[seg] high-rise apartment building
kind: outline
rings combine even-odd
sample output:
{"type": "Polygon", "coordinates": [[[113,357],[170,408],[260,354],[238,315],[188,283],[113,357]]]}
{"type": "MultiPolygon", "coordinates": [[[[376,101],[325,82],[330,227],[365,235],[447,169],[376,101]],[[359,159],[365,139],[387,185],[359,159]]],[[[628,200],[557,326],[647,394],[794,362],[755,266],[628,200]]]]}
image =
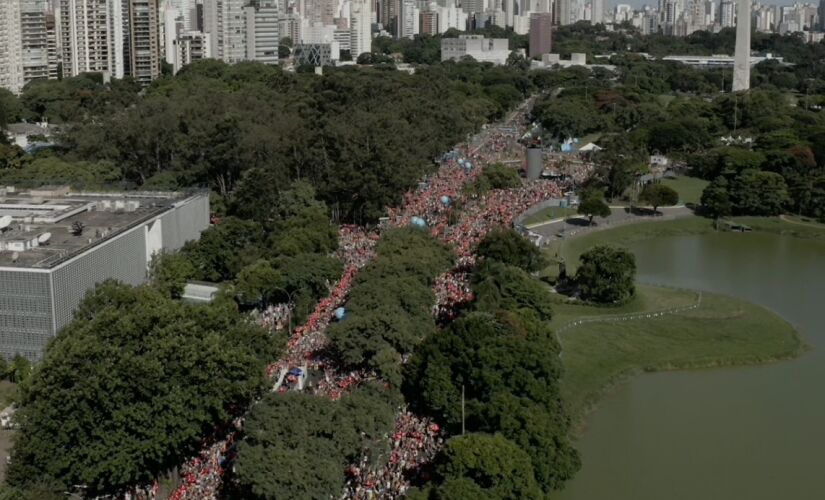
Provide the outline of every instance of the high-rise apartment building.
{"type": "Polygon", "coordinates": [[[371,7],[367,0],[353,0],[350,7],[350,49],[353,60],[357,59],[359,55],[365,52],[371,52],[371,42],[372,38],[371,31],[371,7]]]}
{"type": "Polygon", "coordinates": [[[394,35],[397,35],[398,31],[397,32],[400,6],[400,0],[379,0],[378,5],[378,18],[384,29],[394,35]]]}
{"type": "Polygon", "coordinates": [[[280,40],[279,19],[279,0],[257,0],[249,5],[246,9],[246,22],[247,44],[246,58],[267,64],[277,65],[279,61],[278,53],[280,40]]]}
{"type": "Polygon", "coordinates": [[[721,27],[733,27],[735,22],[735,15],[734,4],[733,0],[722,0],[720,3],[720,13],[719,18],[721,27]]]}
{"type": "Polygon", "coordinates": [[[60,55],[58,41],[58,37],[56,17],[54,11],[47,13],[46,18],[47,44],[47,53],[49,69],[48,79],[58,79],[60,66],[60,55]]]}
{"type": "Polygon", "coordinates": [[[35,79],[45,79],[49,77],[50,72],[48,48],[49,46],[47,25],[46,20],[49,8],[48,0],[20,0],[20,26],[23,75],[25,83],[35,79]]]}
{"type": "Polygon", "coordinates": [[[64,77],[71,77],[86,72],[97,72],[120,77],[119,71],[115,71],[118,43],[112,29],[116,24],[115,14],[122,14],[122,10],[115,8],[118,1],[96,0],[60,0],[60,16],[59,27],[64,77]]]}
{"type": "Polygon", "coordinates": [[[605,0],[591,0],[591,24],[599,24],[605,22],[605,0]]]}
{"type": "MultiPolygon", "coordinates": [[[[818,7],[818,11],[819,27],[820,30],[825,31],[825,0],[820,0],[818,7]]],[[[774,20],[777,21],[779,20],[774,20]]]]}
{"type": "Polygon", "coordinates": [[[131,63],[131,40],[130,17],[129,11],[130,7],[129,0],[109,0],[109,20],[108,24],[111,41],[110,49],[111,69],[111,75],[116,78],[122,78],[130,75],[132,70],[131,63]]]}
{"type": "Polygon", "coordinates": [[[418,9],[416,8],[414,0],[401,0],[400,14],[398,24],[397,36],[400,38],[407,38],[412,39],[419,29],[418,9]]]}
{"type": "Polygon", "coordinates": [[[419,17],[420,34],[433,35],[438,34],[438,16],[437,12],[431,11],[421,11],[419,17]]]}
{"type": "Polygon", "coordinates": [[[529,57],[536,58],[552,52],[552,31],[553,15],[550,13],[533,13],[530,17],[529,44],[529,57]]]}
{"type": "Polygon", "coordinates": [[[206,59],[211,57],[211,45],[209,39],[210,35],[197,31],[183,33],[177,38],[176,43],[177,52],[174,69],[176,73],[184,66],[199,60],[206,59]]]}
{"type": "Polygon", "coordinates": [[[24,82],[24,76],[22,54],[22,43],[20,26],[20,4],[16,1],[1,0],[0,5],[0,87],[5,88],[15,93],[21,92],[24,82]]]}
{"type": "Polygon", "coordinates": [[[160,76],[159,22],[158,13],[158,0],[130,0],[130,22],[131,44],[130,60],[131,66],[131,76],[142,85],[147,85],[160,76]]]}
{"type": "Polygon", "coordinates": [[[204,3],[204,31],[209,34],[212,46],[211,51],[214,57],[230,64],[245,60],[247,51],[246,30],[246,18],[245,7],[249,2],[245,0],[209,0],[204,3]]]}

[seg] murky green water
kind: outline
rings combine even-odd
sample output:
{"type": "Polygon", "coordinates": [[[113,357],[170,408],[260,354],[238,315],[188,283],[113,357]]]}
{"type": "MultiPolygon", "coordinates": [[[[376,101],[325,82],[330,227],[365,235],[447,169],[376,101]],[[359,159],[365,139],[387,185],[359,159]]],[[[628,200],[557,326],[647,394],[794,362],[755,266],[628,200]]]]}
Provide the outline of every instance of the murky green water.
{"type": "Polygon", "coordinates": [[[754,367],[650,374],[637,377],[617,388],[588,419],[587,429],[578,444],[585,465],[565,491],[555,497],[564,500],[679,500],[825,499],[825,243],[763,234],[728,234],[653,239],[634,245],[641,282],[668,284],[723,293],[764,305],[794,324],[814,350],[793,361],[754,367]]]}

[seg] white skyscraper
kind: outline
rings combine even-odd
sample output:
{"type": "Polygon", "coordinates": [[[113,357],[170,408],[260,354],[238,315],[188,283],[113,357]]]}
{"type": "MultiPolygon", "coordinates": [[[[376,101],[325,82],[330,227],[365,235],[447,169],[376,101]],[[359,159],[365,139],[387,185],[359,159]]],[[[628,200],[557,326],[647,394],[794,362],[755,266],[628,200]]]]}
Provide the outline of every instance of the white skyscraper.
{"type": "Polygon", "coordinates": [[[720,10],[719,15],[720,23],[721,27],[733,27],[735,22],[735,5],[733,0],[722,0],[720,4],[720,10]]]}
{"type": "Polygon", "coordinates": [[[279,9],[278,0],[259,0],[246,7],[247,59],[269,64],[277,65],[279,61],[278,47],[280,39],[279,34],[279,9]]]}
{"type": "Polygon", "coordinates": [[[119,0],[60,0],[60,18],[59,25],[64,77],[71,77],[86,72],[98,72],[122,78],[125,66],[121,60],[117,65],[114,59],[120,54],[124,54],[121,42],[122,38],[117,31],[113,33],[113,28],[122,30],[123,22],[116,22],[115,16],[123,16],[123,10],[119,0]]]}
{"type": "Polygon", "coordinates": [[[48,0],[20,0],[20,30],[22,54],[23,74],[25,83],[35,79],[44,79],[49,77],[50,71],[50,63],[48,51],[49,43],[49,33],[47,29],[47,16],[50,6],[48,0]]]}
{"type": "MultiPolygon", "coordinates": [[[[108,19],[107,23],[110,37],[109,56],[111,63],[110,75],[116,78],[122,78],[130,74],[131,68],[131,37],[129,7],[129,0],[109,0],[108,13],[108,19]]],[[[64,74],[66,69],[64,61],[64,74]]]]}
{"type": "Polygon", "coordinates": [[[417,32],[416,28],[419,12],[415,5],[415,0],[401,0],[400,9],[398,36],[400,38],[407,38],[412,39],[417,32]]]}
{"type": "Polygon", "coordinates": [[[604,16],[605,12],[605,0],[592,0],[591,5],[591,24],[599,24],[605,22],[604,16]]]}
{"type": "MultiPolygon", "coordinates": [[[[196,0],[168,0],[182,18],[183,20],[183,31],[190,31],[195,29],[192,24],[192,17],[193,8],[196,3],[196,0]]],[[[208,2],[212,0],[205,0],[208,2]]]]}
{"type": "Polygon", "coordinates": [[[186,30],[181,13],[177,7],[175,7],[171,0],[166,0],[162,8],[163,38],[163,45],[164,59],[167,63],[177,67],[177,61],[179,54],[177,47],[177,40],[180,34],[186,30]]]}
{"type": "Polygon", "coordinates": [[[17,1],[1,0],[0,5],[0,87],[5,88],[15,93],[19,93],[24,83],[22,53],[22,45],[20,25],[20,5],[17,1]]]}
{"type": "Polygon", "coordinates": [[[359,55],[365,52],[371,52],[371,21],[372,15],[370,3],[364,0],[353,0],[350,9],[350,52],[354,61],[359,55]]]}
{"type": "Polygon", "coordinates": [[[732,89],[735,92],[749,89],[750,81],[750,64],[751,12],[751,0],[738,0],[738,4],[736,26],[736,39],[734,65],[734,73],[732,89]]]}
{"type": "Polygon", "coordinates": [[[246,41],[246,16],[244,7],[248,4],[247,0],[206,0],[204,4],[204,31],[210,35],[212,56],[228,63],[236,63],[246,59],[247,46],[246,41]]]}

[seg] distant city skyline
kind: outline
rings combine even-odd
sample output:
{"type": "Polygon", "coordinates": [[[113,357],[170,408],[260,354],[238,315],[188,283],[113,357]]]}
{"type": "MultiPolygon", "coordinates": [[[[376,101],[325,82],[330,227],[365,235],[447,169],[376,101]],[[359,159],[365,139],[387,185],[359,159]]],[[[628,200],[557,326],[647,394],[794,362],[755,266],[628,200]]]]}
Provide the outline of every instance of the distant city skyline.
{"type": "MultiPolygon", "coordinates": [[[[618,4],[625,4],[630,5],[635,9],[639,9],[646,5],[655,6],[657,2],[648,0],[629,0],[625,1],[621,0],[606,0],[608,5],[611,10],[618,4]]],[[[819,5],[819,1],[802,2],[791,0],[776,0],[772,1],[761,2],[763,3],[782,6],[789,6],[798,3],[811,3],[815,5],[819,5]]],[[[719,0],[715,0],[717,4],[719,0]]]]}

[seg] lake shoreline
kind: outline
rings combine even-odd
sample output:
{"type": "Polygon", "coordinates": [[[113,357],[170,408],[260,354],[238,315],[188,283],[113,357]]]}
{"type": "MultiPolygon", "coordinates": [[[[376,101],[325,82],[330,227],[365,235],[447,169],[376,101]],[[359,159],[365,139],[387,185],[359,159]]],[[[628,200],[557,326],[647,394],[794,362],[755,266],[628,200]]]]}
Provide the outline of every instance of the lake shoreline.
{"type": "MultiPolygon", "coordinates": [[[[666,358],[650,361],[645,365],[629,366],[604,378],[597,390],[590,390],[580,396],[581,402],[569,404],[575,438],[579,438],[586,429],[587,418],[616,387],[642,373],[677,371],[692,371],[722,368],[736,368],[771,364],[795,359],[812,349],[801,336],[797,328],[775,312],[765,307],[725,295],[727,300],[741,302],[743,309],[761,310],[787,325],[796,344],[792,349],[768,350],[756,348],[735,354],[673,361],[666,358]]],[[[616,227],[607,227],[580,235],[575,235],[565,240],[566,248],[557,249],[571,268],[570,263],[575,263],[583,250],[597,244],[626,244],[655,237],[701,235],[716,232],[712,225],[712,221],[698,216],[689,216],[664,221],[644,220],[616,227]]],[[[811,230],[820,233],[819,228],[805,228],[808,234],[801,236],[796,233],[788,234],[786,226],[794,224],[777,218],[742,218],[742,222],[750,225],[757,231],[786,236],[808,238],[825,238],[825,226],[820,234],[810,234],[811,230]]],[[[636,284],[650,293],[655,291],[659,293],[666,289],[659,285],[636,284]]],[[[597,315],[611,316],[617,309],[601,307],[597,315]]],[[[675,328],[672,318],[667,320],[665,332],[675,328]]],[[[750,327],[745,325],[739,327],[743,334],[747,333],[750,327]]],[[[780,337],[788,335],[786,331],[776,334],[780,337]]],[[[682,289],[686,292],[695,293],[702,291],[682,289]]],[[[565,366],[565,375],[569,376],[568,366],[565,366]]],[[[708,297],[723,297],[711,293],[708,297]]],[[[653,309],[641,312],[656,313],[653,309]]],[[[575,328],[587,328],[587,324],[575,328]]],[[[575,331],[563,335],[575,335],[575,331]]],[[[578,317],[592,316],[584,314],[578,317]]],[[[555,324],[557,330],[561,325],[555,324]]]]}

